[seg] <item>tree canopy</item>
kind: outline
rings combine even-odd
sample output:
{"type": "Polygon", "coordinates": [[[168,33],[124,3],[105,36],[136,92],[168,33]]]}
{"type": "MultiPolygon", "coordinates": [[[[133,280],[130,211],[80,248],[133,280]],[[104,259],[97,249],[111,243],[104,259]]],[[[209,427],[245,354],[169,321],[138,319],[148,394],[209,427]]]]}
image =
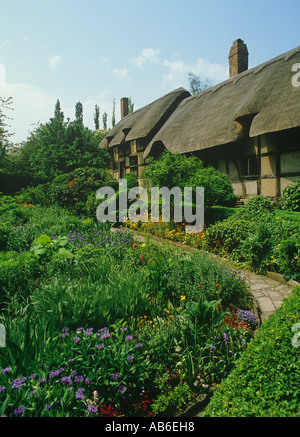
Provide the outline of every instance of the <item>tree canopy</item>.
{"type": "Polygon", "coordinates": [[[75,120],[65,122],[58,99],[55,106],[54,117],[47,122],[36,127],[23,144],[18,154],[19,164],[25,170],[30,171],[48,180],[51,180],[58,175],[68,173],[80,167],[90,166],[91,167],[102,168],[106,167],[110,159],[106,150],[99,148],[99,136],[83,125],[83,114],[82,105],[78,102],[75,108],[75,120]]]}

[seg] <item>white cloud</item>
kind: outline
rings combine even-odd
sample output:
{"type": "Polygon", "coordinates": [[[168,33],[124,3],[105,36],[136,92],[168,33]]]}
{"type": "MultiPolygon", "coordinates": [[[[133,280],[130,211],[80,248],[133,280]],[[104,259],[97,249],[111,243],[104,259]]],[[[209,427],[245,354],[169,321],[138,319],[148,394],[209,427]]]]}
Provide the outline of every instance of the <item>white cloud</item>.
{"type": "Polygon", "coordinates": [[[142,70],[144,65],[148,62],[153,63],[158,63],[159,61],[159,57],[160,49],[155,50],[155,49],[150,48],[146,48],[141,51],[141,54],[137,57],[132,58],[131,60],[136,66],[142,70]]]}
{"type": "Polygon", "coordinates": [[[228,78],[228,68],[220,64],[216,64],[212,63],[207,60],[202,58],[198,58],[194,64],[187,64],[181,60],[172,61],[166,60],[163,62],[163,66],[169,69],[169,72],[163,76],[163,82],[166,86],[166,84],[171,85],[174,87],[184,86],[187,80],[187,74],[191,72],[200,77],[200,79],[204,81],[208,78],[213,84],[221,82],[228,78]]]}
{"type": "Polygon", "coordinates": [[[21,83],[6,83],[5,87],[1,89],[1,94],[7,97],[13,97],[13,102],[11,106],[14,109],[8,115],[13,119],[9,121],[10,127],[11,125],[10,132],[16,134],[10,139],[14,142],[20,142],[26,139],[30,131],[32,131],[38,122],[42,123],[47,121],[53,116],[55,103],[57,98],[39,89],[38,87],[21,83]]]}
{"type": "Polygon", "coordinates": [[[6,47],[12,44],[12,41],[8,39],[7,39],[3,41],[0,41],[0,46],[2,47],[6,47]]]}
{"type": "Polygon", "coordinates": [[[58,66],[62,60],[63,59],[61,55],[52,55],[54,56],[50,56],[46,59],[48,59],[48,64],[49,62],[50,67],[54,69],[58,67],[58,66]]]}
{"type": "Polygon", "coordinates": [[[113,74],[114,78],[118,80],[124,80],[127,76],[129,80],[132,80],[128,77],[129,71],[127,67],[125,67],[121,69],[115,69],[113,70],[113,74]]]}

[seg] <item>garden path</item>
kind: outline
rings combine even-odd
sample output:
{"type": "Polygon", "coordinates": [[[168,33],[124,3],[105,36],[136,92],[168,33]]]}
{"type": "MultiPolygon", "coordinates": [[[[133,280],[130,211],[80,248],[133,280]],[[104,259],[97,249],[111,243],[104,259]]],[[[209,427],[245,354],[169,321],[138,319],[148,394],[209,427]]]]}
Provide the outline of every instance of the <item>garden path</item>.
{"type": "MultiPolygon", "coordinates": [[[[265,276],[259,275],[249,271],[239,269],[241,275],[246,276],[246,280],[249,285],[250,292],[253,296],[257,314],[260,320],[260,324],[264,322],[273,312],[281,306],[283,299],[288,297],[291,294],[292,290],[298,283],[294,281],[286,282],[281,275],[269,273],[265,276]]],[[[155,236],[149,235],[150,240],[159,244],[164,244],[168,243],[176,247],[189,251],[198,251],[200,250],[180,243],[168,241],[155,236]]],[[[145,241],[148,237],[137,231],[130,230],[134,236],[134,239],[138,241],[145,241]]]]}

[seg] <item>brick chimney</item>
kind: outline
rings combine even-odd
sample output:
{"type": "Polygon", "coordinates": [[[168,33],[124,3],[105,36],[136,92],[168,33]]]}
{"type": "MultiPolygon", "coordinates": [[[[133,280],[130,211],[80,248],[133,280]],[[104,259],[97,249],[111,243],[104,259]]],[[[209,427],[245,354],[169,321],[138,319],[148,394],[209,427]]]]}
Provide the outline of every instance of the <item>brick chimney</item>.
{"type": "Polygon", "coordinates": [[[229,74],[230,78],[239,74],[243,72],[244,71],[248,70],[248,51],[247,46],[242,39],[236,39],[238,40],[234,41],[232,47],[231,47],[228,59],[229,59],[229,74]]]}
{"type": "Polygon", "coordinates": [[[121,106],[121,119],[122,119],[128,115],[129,111],[129,103],[128,98],[124,97],[122,97],[120,102],[121,106]]]}

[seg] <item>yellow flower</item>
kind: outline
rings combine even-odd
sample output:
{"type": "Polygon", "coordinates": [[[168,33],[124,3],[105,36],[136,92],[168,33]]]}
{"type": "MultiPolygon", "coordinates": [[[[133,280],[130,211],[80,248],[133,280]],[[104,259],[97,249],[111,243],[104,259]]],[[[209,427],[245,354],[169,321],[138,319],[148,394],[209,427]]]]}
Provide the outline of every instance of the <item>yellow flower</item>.
{"type": "Polygon", "coordinates": [[[184,301],[186,298],[186,296],[181,296],[181,299],[179,300],[184,301]]]}

